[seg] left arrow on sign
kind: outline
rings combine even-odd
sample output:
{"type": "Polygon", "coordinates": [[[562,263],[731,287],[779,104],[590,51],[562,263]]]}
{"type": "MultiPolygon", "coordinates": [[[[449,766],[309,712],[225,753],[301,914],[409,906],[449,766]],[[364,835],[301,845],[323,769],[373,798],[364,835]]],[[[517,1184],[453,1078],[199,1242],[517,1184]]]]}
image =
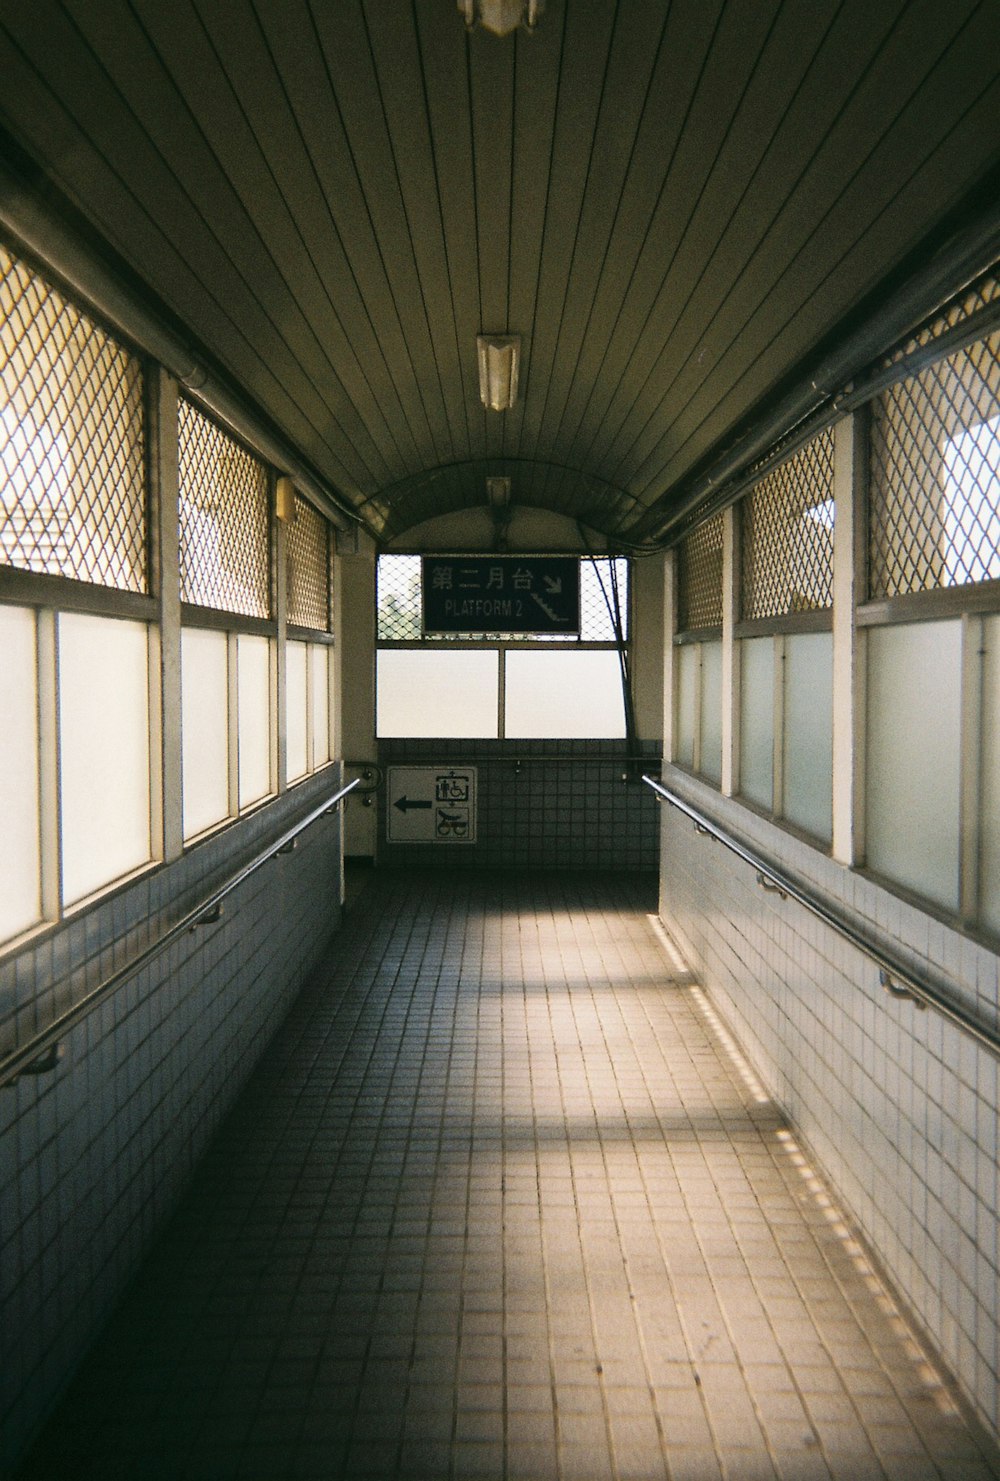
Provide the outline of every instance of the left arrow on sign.
{"type": "Polygon", "coordinates": [[[408,810],[415,809],[423,809],[430,810],[433,805],[431,801],[427,800],[418,800],[408,799],[405,795],[396,800],[393,805],[399,810],[405,814],[408,810]]]}

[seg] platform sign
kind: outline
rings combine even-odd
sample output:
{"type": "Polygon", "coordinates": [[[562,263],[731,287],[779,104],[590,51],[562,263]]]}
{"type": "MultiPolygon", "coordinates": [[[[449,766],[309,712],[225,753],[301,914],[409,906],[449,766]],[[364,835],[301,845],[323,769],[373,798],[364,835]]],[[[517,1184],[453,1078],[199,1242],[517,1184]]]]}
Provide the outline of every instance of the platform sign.
{"type": "Polygon", "coordinates": [[[489,633],[539,634],[577,637],[580,629],[580,561],[573,557],[505,556],[432,556],[422,558],[422,627],[424,634],[489,633]]]}
{"type": "Polygon", "coordinates": [[[387,838],[389,842],[451,844],[475,843],[476,839],[476,791],[477,769],[468,767],[389,767],[387,773],[387,838]]]}

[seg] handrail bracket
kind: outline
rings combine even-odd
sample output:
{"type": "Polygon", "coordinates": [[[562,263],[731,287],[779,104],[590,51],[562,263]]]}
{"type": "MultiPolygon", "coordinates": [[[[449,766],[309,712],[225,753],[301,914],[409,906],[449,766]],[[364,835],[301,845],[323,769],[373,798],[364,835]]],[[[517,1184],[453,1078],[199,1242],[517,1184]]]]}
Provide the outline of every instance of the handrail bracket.
{"type": "Polygon", "coordinates": [[[943,982],[939,985],[931,977],[915,976],[889,942],[882,946],[869,938],[866,931],[804,881],[800,881],[760,855],[696,808],[683,797],[648,775],[641,778],[652,790],[658,801],[668,803],[691,821],[698,832],[708,834],[755,871],[757,885],[782,899],[791,899],[835,931],[871,961],[878,970],[880,983],[885,992],[894,999],[911,1001],[920,1011],[930,1007],[996,1057],[1000,1059],[1000,1037],[993,1026],[982,1021],[953,995],[943,982]]]}

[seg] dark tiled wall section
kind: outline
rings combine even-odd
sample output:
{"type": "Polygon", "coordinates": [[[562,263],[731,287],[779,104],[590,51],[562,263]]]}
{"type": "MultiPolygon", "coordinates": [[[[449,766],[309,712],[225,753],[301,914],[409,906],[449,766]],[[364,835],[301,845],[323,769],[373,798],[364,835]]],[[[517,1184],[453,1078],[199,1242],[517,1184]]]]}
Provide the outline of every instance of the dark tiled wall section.
{"type": "Polygon", "coordinates": [[[659,857],[659,826],[655,798],[639,780],[639,770],[660,769],[656,744],[644,744],[640,762],[626,782],[622,742],[545,742],[381,741],[378,758],[384,775],[391,766],[475,765],[478,770],[478,823],[476,844],[389,844],[386,839],[386,785],[379,789],[379,859],[393,865],[433,864],[437,866],[656,871],[659,857]]]}
{"type": "MultiPolygon", "coordinates": [[[[69,1032],[57,1071],[0,1090],[0,1474],[22,1450],[113,1307],[160,1226],[183,1190],[201,1153],[340,920],[340,820],[323,817],[300,837],[295,851],[267,863],[227,899],[221,921],[186,935],[69,1032]]],[[[24,1030],[107,976],[337,786],[338,771],[334,767],[190,851],[182,860],[146,875],[0,966],[0,999],[8,1035],[15,1016],[24,1030]]]]}

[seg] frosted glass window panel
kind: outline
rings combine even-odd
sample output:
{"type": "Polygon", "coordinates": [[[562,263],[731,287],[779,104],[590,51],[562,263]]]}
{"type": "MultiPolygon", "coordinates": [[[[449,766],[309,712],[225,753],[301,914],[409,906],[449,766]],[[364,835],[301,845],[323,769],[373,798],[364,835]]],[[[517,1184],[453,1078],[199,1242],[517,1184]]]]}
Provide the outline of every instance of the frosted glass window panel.
{"type": "Polygon", "coordinates": [[[377,730],[380,737],[413,738],[496,738],[498,734],[499,655],[496,651],[382,650],[377,654],[377,730]]]}
{"type": "Polygon", "coordinates": [[[229,812],[228,663],[228,639],[226,633],[188,628],[182,632],[181,649],[182,675],[182,801],[184,838],[190,838],[225,819],[229,812]]]}
{"type": "Polygon", "coordinates": [[[774,640],[768,637],[743,640],[741,647],[740,789],[743,796],[769,811],[773,806],[774,717],[774,640]]]}
{"type": "Polygon", "coordinates": [[[240,634],[238,638],[238,779],[239,803],[241,810],[271,793],[271,689],[269,640],[261,636],[240,634]]]}
{"type": "Polygon", "coordinates": [[[783,766],[784,778],[783,816],[813,836],[828,841],[832,838],[832,633],[790,635],[785,641],[783,766]]]}
{"type": "Polygon", "coordinates": [[[69,906],[148,861],[151,855],[148,636],[145,624],[65,612],[59,619],[59,701],[63,903],[69,906]]]}
{"type": "Polygon", "coordinates": [[[700,659],[699,644],[679,645],[674,656],[677,678],[675,722],[675,760],[681,764],[693,768],[696,721],[696,704],[697,682],[700,659]]]}
{"type": "Polygon", "coordinates": [[[868,744],[867,763],[868,861],[872,868],[932,901],[957,909],[959,872],[961,623],[956,621],[917,623],[871,630],[868,641],[868,744]]]}
{"type": "Polygon", "coordinates": [[[702,644],[701,748],[700,773],[716,783],[721,782],[722,758],[722,645],[718,642],[702,644]]]}
{"type": "Polygon", "coordinates": [[[330,709],[329,662],[331,650],[327,645],[313,644],[310,648],[311,680],[310,715],[314,766],[318,768],[330,760],[330,709]]]}
{"type": "Polygon", "coordinates": [[[505,736],[515,739],[596,739],[624,737],[625,729],[620,662],[616,651],[534,652],[516,650],[507,652],[505,678],[505,736]]]}
{"type": "Polygon", "coordinates": [[[1000,934],[1000,617],[989,617],[984,624],[984,650],[982,738],[981,849],[981,914],[983,925],[1000,934]]]}
{"type": "Polygon", "coordinates": [[[308,649],[304,642],[288,642],[286,649],[286,751],[288,780],[293,781],[305,775],[308,769],[307,735],[308,715],[308,693],[307,689],[308,649]]]}
{"type": "Polygon", "coordinates": [[[35,615],[30,609],[0,606],[0,716],[0,815],[3,819],[3,847],[0,851],[0,941],[6,941],[37,923],[41,916],[38,730],[38,701],[35,615]]]}

